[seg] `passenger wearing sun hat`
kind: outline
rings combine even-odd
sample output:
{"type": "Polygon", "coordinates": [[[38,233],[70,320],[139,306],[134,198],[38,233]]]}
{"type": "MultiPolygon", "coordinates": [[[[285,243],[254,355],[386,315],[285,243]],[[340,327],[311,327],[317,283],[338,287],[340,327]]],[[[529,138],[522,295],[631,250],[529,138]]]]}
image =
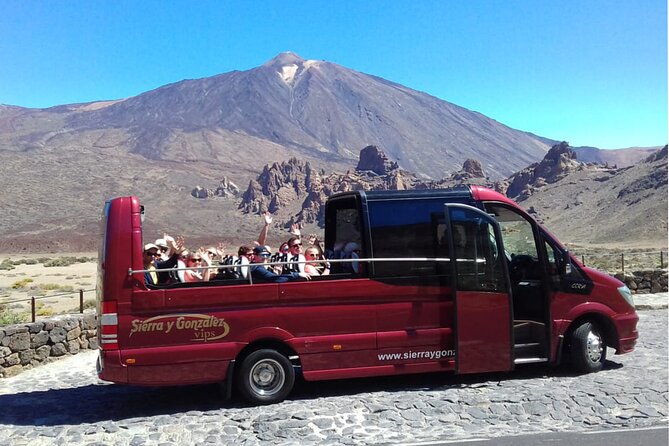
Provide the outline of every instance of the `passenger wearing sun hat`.
{"type": "Polygon", "coordinates": [[[143,248],[143,262],[144,270],[147,270],[144,275],[146,285],[155,285],[167,283],[170,279],[169,270],[175,267],[178,261],[178,255],[183,249],[183,238],[177,240],[171,239],[171,256],[165,261],[160,260],[161,250],[157,244],[151,243],[145,244],[143,248]]]}
{"type": "Polygon", "coordinates": [[[162,261],[166,261],[170,256],[168,255],[169,247],[166,239],[164,238],[158,238],[154,243],[158,248],[159,249],[160,257],[162,261]]]}
{"type": "Polygon", "coordinates": [[[145,282],[148,284],[158,284],[158,276],[156,271],[155,262],[155,257],[160,255],[160,250],[158,246],[152,243],[146,243],[143,248],[143,265],[145,270],[150,270],[147,272],[145,272],[145,282]]]}

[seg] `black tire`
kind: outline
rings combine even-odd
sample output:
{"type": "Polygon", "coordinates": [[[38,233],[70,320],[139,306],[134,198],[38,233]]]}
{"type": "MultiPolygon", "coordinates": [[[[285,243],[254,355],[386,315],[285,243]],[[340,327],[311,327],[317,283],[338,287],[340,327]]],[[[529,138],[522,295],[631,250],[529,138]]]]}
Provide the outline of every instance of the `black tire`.
{"type": "Polygon", "coordinates": [[[237,388],[244,399],[253,404],[271,404],[283,401],[292,390],[295,380],[295,373],[293,367],[288,358],[275,350],[267,349],[262,349],[253,352],[243,359],[242,363],[235,376],[237,388]]]}
{"type": "Polygon", "coordinates": [[[577,327],[572,333],[571,338],[571,365],[579,372],[586,373],[597,372],[601,370],[606,357],[606,352],[607,346],[601,331],[595,323],[585,322],[577,327]]]}

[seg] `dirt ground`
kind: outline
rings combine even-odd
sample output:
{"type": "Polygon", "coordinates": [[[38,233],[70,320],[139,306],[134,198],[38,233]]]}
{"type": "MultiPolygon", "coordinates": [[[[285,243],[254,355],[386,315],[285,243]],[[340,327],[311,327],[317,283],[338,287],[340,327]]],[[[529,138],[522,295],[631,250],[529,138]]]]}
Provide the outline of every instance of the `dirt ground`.
{"type": "MultiPolygon", "coordinates": [[[[67,266],[45,267],[43,263],[14,265],[14,269],[8,270],[0,270],[0,304],[6,304],[5,308],[17,313],[26,313],[29,319],[30,307],[30,297],[36,296],[37,315],[47,316],[54,314],[79,312],[79,290],[84,290],[84,302],[90,307],[95,299],[96,276],[97,264],[94,260],[83,263],[77,263],[67,266]],[[22,302],[14,302],[18,300],[25,300],[22,302]]],[[[73,253],[71,254],[30,254],[14,255],[0,254],[0,263],[6,259],[16,260],[44,258],[57,259],[66,256],[96,258],[97,253],[73,253]]]]}

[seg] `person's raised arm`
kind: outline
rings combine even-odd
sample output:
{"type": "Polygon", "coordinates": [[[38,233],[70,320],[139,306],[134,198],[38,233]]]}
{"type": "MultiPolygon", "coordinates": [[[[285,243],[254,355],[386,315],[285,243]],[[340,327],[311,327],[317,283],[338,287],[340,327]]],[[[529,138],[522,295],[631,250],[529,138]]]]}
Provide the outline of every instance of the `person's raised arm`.
{"type": "Polygon", "coordinates": [[[211,265],[211,260],[209,252],[205,249],[201,247],[198,251],[198,253],[202,259],[202,261],[207,268],[200,272],[202,273],[203,281],[209,281],[210,279],[210,275],[211,269],[209,268],[211,265]]]}
{"type": "Polygon", "coordinates": [[[265,244],[265,242],[268,234],[269,228],[273,220],[273,218],[269,212],[264,212],[263,215],[264,220],[264,224],[263,228],[262,228],[257,241],[258,246],[266,245],[265,244]]]}

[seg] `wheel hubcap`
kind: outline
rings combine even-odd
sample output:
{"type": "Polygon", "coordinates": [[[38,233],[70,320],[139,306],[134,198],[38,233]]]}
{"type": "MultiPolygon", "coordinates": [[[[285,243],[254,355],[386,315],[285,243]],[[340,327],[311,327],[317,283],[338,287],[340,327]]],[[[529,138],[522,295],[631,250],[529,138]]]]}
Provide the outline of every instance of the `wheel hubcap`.
{"type": "Polygon", "coordinates": [[[259,395],[272,395],[280,391],[284,384],[285,380],[285,374],[283,369],[279,363],[272,359],[263,359],[254,365],[249,376],[249,382],[252,389],[259,395]]]}
{"type": "Polygon", "coordinates": [[[597,332],[589,331],[587,338],[587,354],[589,358],[592,362],[598,362],[601,360],[603,351],[603,345],[601,337],[597,332]]]}

